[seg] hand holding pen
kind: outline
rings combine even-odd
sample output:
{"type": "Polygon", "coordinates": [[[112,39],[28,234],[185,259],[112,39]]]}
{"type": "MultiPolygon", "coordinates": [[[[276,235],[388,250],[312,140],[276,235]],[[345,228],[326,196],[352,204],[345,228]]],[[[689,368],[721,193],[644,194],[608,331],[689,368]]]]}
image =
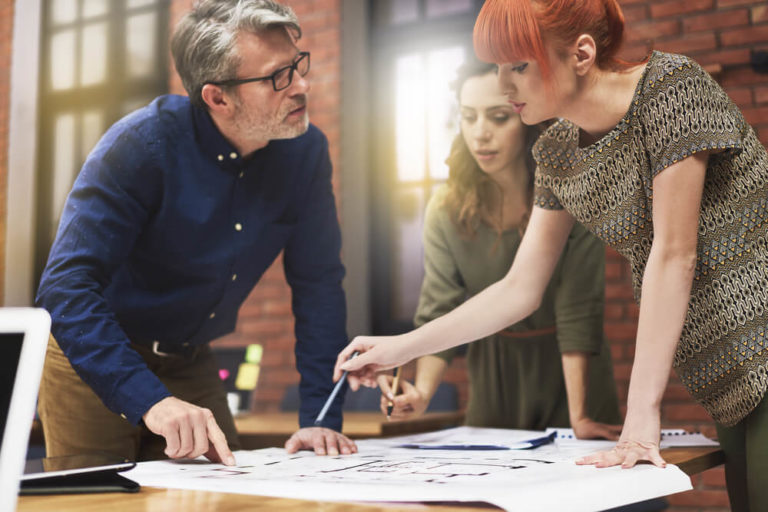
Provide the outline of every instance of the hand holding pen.
{"type": "Polygon", "coordinates": [[[358,336],[338,355],[333,377],[334,381],[340,379],[344,371],[349,371],[348,380],[351,389],[355,391],[362,385],[368,387],[376,387],[379,372],[399,366],[422,354],[414,352],[410,346],[406,335],[373,337],[369,336],[358,336]],[[355,352],[359,352],[358,356],[353,359],[349,357],[355,352]]]}
{"type": "Polygon", "coordinates": [[[425,412],[429,404],[430,398],[426,393],[402,377],[399,382],[399,393],[396,397],[392,391],[394,379],[391,374],[380,373],[377,381],[382,393],[381,396],[380,408],[382,413],[389,416],[390,419],[397,420],[411,419],[419,416],[425,412]],[[393,406],[391,411],[388,415],[388,409],[390,401],[393,406]]]}
{"type": "Polygon", "coordinates": [[[399,367],[396,367],[393,371],[394,380],[392,386],[391,391],[388,395],[389,400],[387,406],[386,415],[388,420],[391,419],[392,411],[394,406],[393,401],[395,396],[397,395],[401,372],[399,367]]]}

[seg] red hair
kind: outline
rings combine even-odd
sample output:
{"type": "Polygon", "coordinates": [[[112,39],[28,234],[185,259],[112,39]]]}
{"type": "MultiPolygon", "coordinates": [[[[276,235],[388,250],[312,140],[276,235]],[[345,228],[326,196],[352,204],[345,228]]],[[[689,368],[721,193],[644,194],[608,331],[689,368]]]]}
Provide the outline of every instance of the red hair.
{"type": "Polygon", "coordinates": [[[476,20],[473,36],[475,51],[481,60],[498,63],[507,63],[534,59],[539,65],[545,82],[551,78],[551,70],[546,44],[553,44],[556,51],[575,41],[580,34],[589,34],[595,40],[597,51],[596,59],[599,69],[624,70],[636,64],[616,58],[622,43],[624,30],[624,16],[616,0],[486,0],[476,20]]]}

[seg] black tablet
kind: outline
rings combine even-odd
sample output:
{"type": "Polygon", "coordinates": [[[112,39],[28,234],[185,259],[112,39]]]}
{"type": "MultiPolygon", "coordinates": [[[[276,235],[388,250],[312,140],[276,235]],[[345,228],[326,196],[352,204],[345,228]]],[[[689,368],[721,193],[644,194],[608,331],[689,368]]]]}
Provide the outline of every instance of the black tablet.
{"type": "Polygon", "coordinates": [[[118,474],[135,466],[135,462],[129,461],[117,456],[106,454],[87,454],[27,460],[25,467],[25,471],[21,478],[20,494],[45,494],[107,492],[137,492],[140,488],[139,484],[118,474]]]}

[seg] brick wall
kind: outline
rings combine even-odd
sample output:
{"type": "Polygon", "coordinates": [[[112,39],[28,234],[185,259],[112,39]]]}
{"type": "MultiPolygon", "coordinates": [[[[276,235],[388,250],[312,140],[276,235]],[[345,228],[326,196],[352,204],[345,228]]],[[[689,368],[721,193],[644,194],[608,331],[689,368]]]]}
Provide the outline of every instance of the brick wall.
{"type": "Polygon", "coordinates": [[[5,251],[7,200],[7,195],[9,123],[10,79],[13,14],[13,0],[0,0],[0,290],[3,290],[5,251]]]}

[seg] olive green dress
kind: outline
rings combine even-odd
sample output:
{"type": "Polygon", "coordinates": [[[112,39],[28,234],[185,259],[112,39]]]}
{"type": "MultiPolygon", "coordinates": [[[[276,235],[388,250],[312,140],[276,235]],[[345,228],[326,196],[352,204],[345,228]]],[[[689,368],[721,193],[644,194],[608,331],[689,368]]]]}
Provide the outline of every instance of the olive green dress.
{"type": "Polygon", "coordinates": [[[640,298],[642,280],[653,237],[652,213],[653,177],[674,163],[702,150],[713,150],[708,161],[698,229],[697,264],[685,323],[673,365],[686,388],[720,425],[732,426],[744,418],[762,401],[768,385],[768,157],[754,131],[720,86],[698,64],[683,56],[654,51],[637,86],[630,109],[618,125],[594,145],[579,147],[579,127],[563,119],[546,130],[532,150],[538,166],[535,181],[535,204],[543,208],[568,210],[576,219],[630,261],[636,298],[640,298]]]}
{"type": "MultiPolygon", "coordinates": [[[[603,338],[604,245],[578,224],[572,232],[539,309],[526,319],[494,335],[467,345],[467,366],[469,374],[470,394],[466,415],[467,424],[476,426],[543,430],[548,427],[569,427],[567,399],[562,372],[561,351],[581,351],[591,353],[587,410],[593,420],[609,423],[621,423],[609,349],[603,338]]],[[[447,189],[444,185],[432,197],[427,208],[424,230],[425,273],[415,323],[421,325],[454,309],[469,297],[476,294],[503,277],[509,269],[522,239],[517,229],[505,231],[499,240],[496,231],[484,224],[479,225],[475,236],[468,240],[460,235],[444,202],[447,189]]],[[[457,349],[437,354],[450,362],[457,349]]]]}

